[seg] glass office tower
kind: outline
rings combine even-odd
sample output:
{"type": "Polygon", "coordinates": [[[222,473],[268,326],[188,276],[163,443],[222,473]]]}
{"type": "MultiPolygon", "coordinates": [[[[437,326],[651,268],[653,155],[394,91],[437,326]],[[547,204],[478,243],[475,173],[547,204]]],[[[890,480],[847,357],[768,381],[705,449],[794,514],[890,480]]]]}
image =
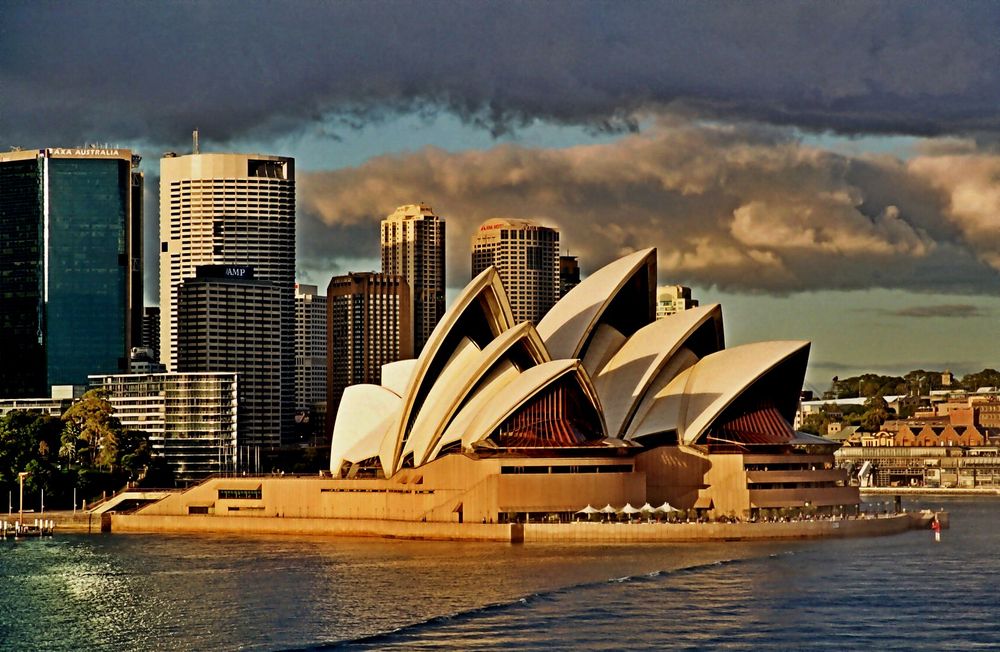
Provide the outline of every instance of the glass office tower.
{"type": "Polygon", "coordinates": [[[132,169],[138,161],[129,150],[89,148],[51,149],[0,153],[0,326],[0,397],[48,396],[51,385],[87,385],[89,374],[127,371],[131,342],[141,326],[142,297],[141,210],[142,176],[132,169]]]}

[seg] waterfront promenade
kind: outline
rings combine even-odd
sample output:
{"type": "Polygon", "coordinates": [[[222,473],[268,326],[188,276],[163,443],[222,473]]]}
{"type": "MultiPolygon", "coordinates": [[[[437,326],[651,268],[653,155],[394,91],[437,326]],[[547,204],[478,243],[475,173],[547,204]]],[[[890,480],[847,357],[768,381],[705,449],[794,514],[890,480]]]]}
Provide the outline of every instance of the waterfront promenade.
{"type": "MultiPolygon", "coordinates": [[[[164,533],[266,535],[301,535],[371,537],[430,540],[492,541],[518,543],[550,542],[567,543],[653,543],[834,538],[891,535],[914,529],[926,529],[935,515],[932,511],[840,519],[800,520],[772,522],[700,523],[593,522],[492,524],[346,519],[275,517],[234,517],[207,515],[163,516],[128,514],[111,514],[111,531],[117,533],[164,533]]],[[[947,514],[941,513],[942,520],[947,521],[947,514]]]]}

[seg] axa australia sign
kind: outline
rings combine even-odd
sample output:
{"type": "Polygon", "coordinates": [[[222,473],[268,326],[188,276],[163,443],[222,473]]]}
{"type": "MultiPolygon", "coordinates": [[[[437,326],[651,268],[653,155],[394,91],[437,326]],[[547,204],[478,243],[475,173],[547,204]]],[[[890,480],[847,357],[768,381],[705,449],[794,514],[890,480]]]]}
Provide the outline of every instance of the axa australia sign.
{"type": "Polygon", "coordinates": [[[131,160],[131,151],[126,149],[110,148],[98,148],[89,147],[85,148],[47,148],[46,155],[51,158],[119,158],[131,160]]]}

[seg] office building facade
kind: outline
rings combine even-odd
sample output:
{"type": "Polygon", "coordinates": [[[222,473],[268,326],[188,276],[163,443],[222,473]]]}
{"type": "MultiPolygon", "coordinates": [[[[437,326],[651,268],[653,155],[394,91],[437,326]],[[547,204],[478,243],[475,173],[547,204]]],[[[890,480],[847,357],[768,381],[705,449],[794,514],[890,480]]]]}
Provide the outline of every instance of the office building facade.
{"type": "Polygon", "coordinates": [[[128,367],[129,352],[141,329],[142,293],[142,175],[134,170],[139,160],[127,149],[78,148],[53,148],[0,153],[0,240],[4,249],[0,258],[0,398],[47,396],[52,385],[85,384],[90,373],[125,371],[128,367]]]}
{"type": "Polygon", "coordinates": [[[292,366],[283,359],[282,323],[283,315],[283,288],[276,283],[256,278],[254,268],[247,266],[220,266],[198,266],[195,277],[182,281],[177,297],[177,366],[185,372],[231,372],[239,374],[240,434],[239,445],[266,450],[279,447],[283,439],[289,437],[294,417],[294,383],[287,383],[292,366]],[[292,391],[285,391],[290,384],[292,391]]]}
{"type": "Polygon", "coordinates": [[[93,375],[89,378],[93,388],[104,390],[115,415],[126,429],[143,434],[148,439],[153,457],[162,457],[178,482],[184,484],[200,481],[209,475],[236,472],[238,420],[238,382],[236,373],[153,373],[142,374],[93,375]]]}
{"type": "Polygon", "coordinates": [[[543,226],[530,221],[502,219],[492,219],[482,224],[474,236],[472,244],[472,276],[474,277],[491,265],[496,266],[509,298],[516,323],[527,321],[537,324],[559,298],[560,279],[559,230],[543,226]]]}
{"type": "Polygon", "coordinates": [[[196,153],[182,156],[168,155],[161,159],[160,207],[160,357],[170,371],[234,371],[241,374],[241,388],[248,417],[253,425],[240,431],[253,446],[277,446],[290,435],[294,416],[294,348],[295,182],[294,159],[269,155],[196,153]],[[197,277],[199,268],[253,269],[253,279],[242,279],[248,283],[226,283],[226,278],[197,277]],[[188,321],[184,338],[211,337],[230,342],[225,349],[211,350],[207,341],[180,341],[182,313],[188,321]],[[239,333],[227,334],[217,330],[220,322],[235,319],[230,325],[256,334],[262,340],[256,345],[239,333]],[[186,297],[198,303],[187,307],[180,306],[182,289],[189,280],[186,297]],[[241,306],[236,303],[241,297],[249,302],[241,306]]]}
{"type": "Polygon", "coordinates": [[[323,433],[324,429],[322,421],[325,414],[327,367],[327,315],[326,296],[320,295],[316,285],[296,284],[295,393],[296,428],[301,438],[323,433]]]}
{"type": "Polygon", "coordinates": [[[427,204],[422,204],[400,206],[381,223],[381,257],[383,274],[403,276],[409,287],[412,312],[414,354],[417,355],[445,311],[445,223],[427,204]]]}
{"type": "MultiPolygon", "coordinates": [[[[413,357],[413,347],[411,332],[406,326],[411,318],[410,291],[405,279],[400,276],[366,272],[332,277],[327,292],[327,412],[334,415],[347,386],[362,383],[378,383],[381,379],[381,365],[413,357]]],[[[327,431],[332,433],[332,423],[327,423],[327,431]]]]}

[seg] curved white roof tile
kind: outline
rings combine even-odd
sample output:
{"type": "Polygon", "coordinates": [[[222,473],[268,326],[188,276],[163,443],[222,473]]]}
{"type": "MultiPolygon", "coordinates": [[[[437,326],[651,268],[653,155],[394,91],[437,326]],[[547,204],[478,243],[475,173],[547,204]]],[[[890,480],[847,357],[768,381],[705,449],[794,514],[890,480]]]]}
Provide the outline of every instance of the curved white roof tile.
{"type": "Polygon", "coordinates": [[[409,383],[416,368],[417,359],[405,359],[385,364],[381,366],[381,385],[386,388],[401,396],[405,395],[409,383]]]}
{"type": "MultiPolygon", "coordinates": [[[[698,329],[708,322],[714,322],[717,343],[721,341],[721,308],[718,303],[683,311],[657,320],[639,330],[622,345],[610,360],[594,375],[593,380],[604,406],[610,436],[621,436],[646,391],[674,355],[698,329]]],[[[714,353],[720,347],[716,346],[704,353],[714,353]]]]}
{"type": "MultiPolygon", "coordinates": [[[[356,462],[379,455],[380,447],[397,414],[401,404],[401,397],[382,386],[367,384],[360,384],[346,387],[337,412],[331,442],[330,470],[336,475],[345,461],[356,462]]],[[[382,459],[383,470],[388,469],[385,465],[388,460],[382,459]]]]}
{"type": "Polygon", "coordinates": [[[669,360],[646,390],[643,397],[635,409],[625,429],[624,439],[631,439],[639,424],[643,422],[645,416],[657,402],[656,398],[677,375],[698,362],[698,357],[687,348],[681,347],[669,360]]]}
{"type": "Polygon", "coordinates": [[[620,331],[607,324],[599,324],[595,331],[583,361],[584,366],[592,377],[608,362],[625,343],[627,339],[620,331]]]}
{"type": "Polygon", "coordinates": [[[650,263],[655,264],[656,248],[647,248],[628,255],[609,264],[590,275],[558,301],[539,323],[538,330],[554,359],[578,358],[583,347],[607,308],[618,292],[635,273],[650,263]]]}
{"type": "Polygon", "coordinates": [[[693,444],[727,407],[758,380],[780,364],[799,354],[801,358],[802,372],[804,376],[810,342],[806,341],[771,341],[744,345],[721,351],[705,357],[678,375],[654,397],[654,403],[631,432],[631,438],[635,439],[675,428],[680,442],[693,444]]]}
{"type": "Polygon", "coordinates": [[[499,399],[500,394],[505,391],[508,386],[516,380],[521,373],[515,365],[507,360],[500,360],[488,374],[476,392],[472,395],[447,427],[438,444],[433,449],[429,459],[434,458],[444,446],[457,441],[462,441],[463,449],[471,445],[473,436],[469,426],[491,402],[499,399]]]}
{"type": "Polygon", "coordinates": [[[428,448],[444,426],[441,422],[443,418],[443,404],[447,404],[451,396],[460,391],[462,386],[467,382],[469,369],[474,368],[475,362],[482,352],[476,344],[467,338],[462,338],[436,381],[433,391],[424,402],[414,422],[402,452],[403,459],[412,451],[415,463],[421,462],[428,448]]]}
{"type": "MultiPolygon", "coordinates": [[[[534,367],[522,373],[506,387],[502,395],[491,401],[480,411],[475,420],[471,422],[463,438],[463,445],[471,445],[488,437],[512,414],[522,405],[554,382],[569,374],[575,374],[588,399],[594,404],[597,414],[601,414],[599,399],[580,361],[574,359],[552,360],[534,367]]],[[[601,430],[606,433],[602,417],[601,430]]]]}
{"type": "Polygon", "coordinates": [[[432,454],[445,430],[476,386],[500,360],[506,359],[510,360],[517,346],[523,347],[515,356],[522,359],[519,363],[528,367],[549,361],[549,356],[534,326],[529,322],[523,322],[501,334],[475,357],[470,359],[446,379],[443,375],[415,421],[407,446],[419,436],[422,447],[413,445],[415,463],[424,463],[433,459],[432,454]]]}
{"type": "Polygon", "coordinates": [[[442,367],[455,351],[442,349],[446,343],[462,335],[453,332],[465,316],[479,311],[493,338],[512,327],[513,317],[507,296],[496,268],[491,266],[475,277],[462,291],[431,333],[418,359],[405,394],[392,440],[383,444],[384,455],[392,460],[391,469],[398,468],[407,434],[433,384],[437,382],[437,377],[426,377],[432,369],[442,367]]]}

